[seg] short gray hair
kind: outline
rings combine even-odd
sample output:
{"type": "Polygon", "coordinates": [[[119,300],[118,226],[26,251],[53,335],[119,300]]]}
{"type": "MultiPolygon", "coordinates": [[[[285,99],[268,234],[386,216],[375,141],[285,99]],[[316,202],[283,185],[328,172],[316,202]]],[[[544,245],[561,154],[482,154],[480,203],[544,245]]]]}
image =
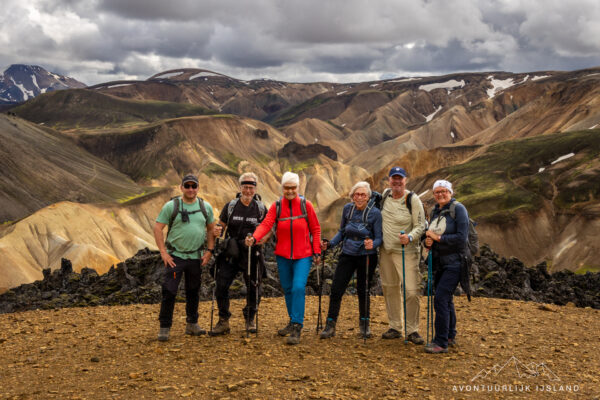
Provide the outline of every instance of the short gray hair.
{"type": "Polygon", "coordinates": [[[299,185],[299,175],[295,173],[289,171],[284,173],[282,177],[281,182],[282,187],[286,185],[286,184],[290,184],[295,186],[298,187],[299,185]]]}
{"type": "Polygon", "coordinates": [[[243,181],[248,180],[248,178],[249,178],[253,179],[257,184],[258,182],[258,178],[256,174],[252,172],[244,172],[239,178],[239,184],[241,185],[243,181]]]}
{"type": "Polygon", "coordinates": [[[350,198],[352,198],[355,192],[358,188],[365,188],[367,191],[369,199],[370,198],[372,193],[369,182],[363,181],[359,181],[351,188],[349,194],[350,198]]]}

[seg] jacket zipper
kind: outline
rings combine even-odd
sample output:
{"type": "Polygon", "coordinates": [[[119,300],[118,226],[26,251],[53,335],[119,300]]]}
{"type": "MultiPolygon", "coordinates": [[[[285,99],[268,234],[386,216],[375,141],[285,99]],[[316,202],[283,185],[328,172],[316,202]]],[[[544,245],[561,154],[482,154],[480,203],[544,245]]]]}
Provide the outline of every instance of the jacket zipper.
{"type": "Polygon", "coordinates": [[[293,259],[293,220],[291,217],[293,216],[292,207],[292,200],[289,200],[290,218],[290,248],[291,254],[290,259],[293,259]]]}

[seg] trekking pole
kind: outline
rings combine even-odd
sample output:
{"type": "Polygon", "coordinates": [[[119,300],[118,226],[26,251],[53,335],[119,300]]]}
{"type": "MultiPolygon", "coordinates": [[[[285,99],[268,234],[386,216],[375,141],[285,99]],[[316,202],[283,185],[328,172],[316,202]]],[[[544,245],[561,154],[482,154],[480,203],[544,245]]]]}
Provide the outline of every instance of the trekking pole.
{"type": "MultiPolygon", "coordinates": [[[[246,337],[248,338],[250,334],[249,330],[250,320],[250,295],[251,273],[251,254],[252,246],[248,246],[248,253],[247,282],[248,282],[247,289],[247,305],[246,328],[246,337]]],[[[248,233],[246,238],[252,237],[252,233],[248,233]]]]}
{"type": "Polygon", "coordinates": [[[431,325],[431,332],[433,337],[433,312],[431,299],[432,285],[432,249],[429,249],[428,254],[428,268],[427,291],[427,334],[426,347],[431,343],[429,334],[431,325]],[[429,318],[431,314],[431,319],[429,318]]]}
{"type": "MultiPolygon", "coordinates": [[[[363,333],[363,341],[366,345],[367,335],[367,329],[369,321],[369,316],[368,318],[369,310],[369,301],[370,297],[369,284],[369,255],[367,252],[366,256],[365,271],[365,285],[366,283],[365,292],[365,296],[364,317],[363,322],[364,326],[363,333]]],[[[369,241],[369,235],[364,239],[369,241]]]]}
{"type": "MultiPolygon", "coordinates": [[[[317,322],[316,333],[318,334],[323,327],[322,322],[322,287],[323,289],[322,280],[322,276],[319,275],[324,271],[325,263],[325,258],[327,250],[328,249],[324,249],[322,256],[322,261],[322,266],[319,272],[319,266],[317,263],[317,274],[318,296],[318,311],[317,322]]],[[[328,240],[324,239],[323,240],[324,243],[328,244],[328,240]]]]}
{"type": "MultiPolygon", "coordinates": [[[[407,326],[406,303],[406,288],[405,265],[405,246],[406,245],[402,244],[402,262],[403,284],[403,296],[404,318],[404,343],[406,344],[408,343],[407,336],[407,326]]],[[[401,231],[401,234],[404,235],[405,231],[401,231]]]]}
{"type": "MultiPolygon", "coordinates": [[[[256,307],[255,316],[256,330],[255,335],[258,336],[259,320],[258,314],[259,304],[260,276],[259,272],[260,258],[260,257],[257,250],[256,276],[255,285],[255,309],[256,307]]],[[[261,246],[261,252],[262,250],[262,244],[261,246]]]]}
{"type": "MultiPolygon", "coordinates": [[[[216,283],[217,276],[217,272],[218,266],[217,257],[219,253],[220,246],[221,236],[216,238],[216,243],[215,247],[217,254],[215,254],[215,262],[213,276],[214,286],[212,292],[211,308],[210,323],[210,332],[212,332],[213,328],[214,305],[215,300],[216,296],[216,291],[217,281],[216,283]]],[[[221,224],[217,224],[217,226],[221,227],[221,224]]],[[[223,232],[220,233],[223,234],[223,232]]]]}

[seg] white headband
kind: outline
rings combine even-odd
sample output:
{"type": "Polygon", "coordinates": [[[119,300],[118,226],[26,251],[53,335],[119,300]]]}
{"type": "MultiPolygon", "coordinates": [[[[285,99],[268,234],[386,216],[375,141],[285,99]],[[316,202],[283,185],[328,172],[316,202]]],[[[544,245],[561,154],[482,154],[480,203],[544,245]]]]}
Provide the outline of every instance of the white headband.
{"type": "Polygon", "coordinates": [[[446,189],[451,193],[449,194],[453,194],[452,184],[448,181],[444,180],[438,180],[434,183],[432,191],[433,190],[434,192],[436,188],[441,187],[445,188],[446,189]]]}

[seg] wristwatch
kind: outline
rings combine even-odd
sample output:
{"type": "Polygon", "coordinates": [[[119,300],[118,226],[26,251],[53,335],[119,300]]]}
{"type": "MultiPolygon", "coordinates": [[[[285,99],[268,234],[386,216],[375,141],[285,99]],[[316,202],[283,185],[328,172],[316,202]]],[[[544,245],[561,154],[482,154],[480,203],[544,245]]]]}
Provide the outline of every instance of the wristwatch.
{"type": "Polygon", "coordinates": [[[409,242],[412,242],[413,241],[413,237],[410,233],[409,235],[407,235],[409,239],[409,242]]]}
{"type": "Polygon", "coordinates": [[[206,249],[206,251],[211,252],[213,255],[214,253],[214,248],[212,249],[206,249]]]}

